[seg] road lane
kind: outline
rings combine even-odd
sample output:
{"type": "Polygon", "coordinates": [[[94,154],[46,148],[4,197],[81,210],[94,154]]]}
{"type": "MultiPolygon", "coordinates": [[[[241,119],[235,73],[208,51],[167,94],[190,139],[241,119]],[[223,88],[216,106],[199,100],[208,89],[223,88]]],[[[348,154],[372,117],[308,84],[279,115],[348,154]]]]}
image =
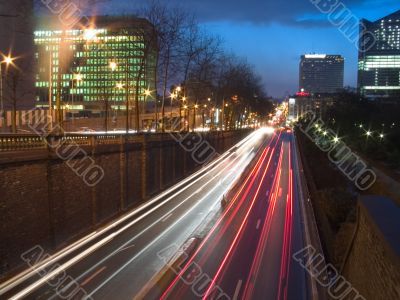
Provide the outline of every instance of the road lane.
{"type": "Polygon", "coordinates": [[[268,154],[255,174],[249,176],[249,180],[245,184],[239,197],[241,201],[235,202],[215,230],[208,235],[174,280],[163,294],[160,299],[308,299],[309,289],[306,272],[292,260],[292,254],[305,246],[304,232],[300,202],[303,198],[298,187],[298,164],[295,145],[292,132],[284,131],[268,151],[268,154]],[[196,274],[206,274],[201,277],[196,281],[196,274]]]}

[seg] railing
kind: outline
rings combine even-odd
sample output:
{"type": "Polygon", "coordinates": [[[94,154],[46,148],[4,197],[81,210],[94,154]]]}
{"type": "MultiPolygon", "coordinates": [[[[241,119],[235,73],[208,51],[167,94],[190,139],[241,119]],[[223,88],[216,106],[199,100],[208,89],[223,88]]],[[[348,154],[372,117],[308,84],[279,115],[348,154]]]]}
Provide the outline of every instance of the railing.
{"type": "Polygon", "coordinates": [[[41,149],[45,149],[47,146],[45,139],[41,137],[37,136],[0,136],[0,151],[13,151],[18,150],[41,149]]]}
{"type": "MultiPolygon", "coordinates": [[[[88,135],[84,134],[80,135],[79,134],[56,136],[58,135],[46,136],[40,136],[31,134],[19,135],[8,134],[0,135],[0,152],[21,151],[38,149],[36,150],[45,149],[51,146],[76,144],[82,146],[110,145],[128,143],[137,143],[143,141],[152,142],[161,140],[165,137],[169,137],[171,133],[141,133],[139,134],[131,134],[127,136],[123,134],[119,135],[115,134],[108,135],[102,134],[97,135],[93,134],[88,135]]],[[[219,136],[223,132],[213,132],[201,133],[199,134],[206,135],[211,134],[219,136]]],[[[224,131],[225,134],[229,135],[230,131],[224,131]]],[[[183,137],[188,133],[182,133],[183,137]]]]}

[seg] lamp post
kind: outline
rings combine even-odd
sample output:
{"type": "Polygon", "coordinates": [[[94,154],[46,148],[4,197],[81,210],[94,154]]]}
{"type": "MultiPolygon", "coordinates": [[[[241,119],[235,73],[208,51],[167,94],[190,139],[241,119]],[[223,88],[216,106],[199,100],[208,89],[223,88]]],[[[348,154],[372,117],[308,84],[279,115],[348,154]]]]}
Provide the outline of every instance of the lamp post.
{"type": "Polygon", "coordinates": [[[196,110],[198,107],[197,103],[196,105],[195,103],[194,108],[193,123],[193,131],[195,131],[196,125],[196,110]]]}
{"type": "Polygon", "coordinates": [[[14,59],[10,56],[5,56],[1,62],[0,60],[0,118],[2,122],[2,126],[4,127],[4,108],[3,89],[3,79],[2,64],[5,63],[7,67],[11,64],[12,64],[14,59]]]}
{"type": "Polygon", "coordinates": [[[176,95],[175,93],[172,93],[170,97],[171,101],[170,99],[170,117],[172,121],[173,113],[172,111],[173,107],[173,100],[175,99],[176,95]]]}
{"type": "MultiPolygon", "coordinates": [[[[116,88],[120,90],[124,88],[125,86],[125,90],[126,104],[125,102],[126,110],[126,133],[128,136],[129,132],[129,108],[130,110],[129,103],[129,73],[128,66],[129,68],[128,60],[126,57],[125,62],[125,85],[121,83],[117,83],[116,88]]],[[[111,71],[115,71],[117,69],[118,65],[115,61],[111,61],[109,65],[111,71]]],[[[108,111],[106,113],[106,119],[107,117],[108,111]]],[[[106,110],[108,110],[109,109],[107,107],[106,110]]]]}
{"type": "MultiPolygon", "coordinates": [[[[105,121],[104,119],[105,125],[105,129],[106,135],[108,132],[108,126],[109,112],[109,108],[108,93],[106,85],[105,87],[104,93],[105,107],[105,121]]],[[[111,69],[111,73],[115,71],[117,67],[117,63],[115,61],[111,61],[109,64],[109,68],[111,69]]],[[[107,82],[107,79],[109,78],[105,78],[104,82],[107,82]]]]}
{"type": "Polygon", "coordinates": [[[72,90],[71,105],[72,123],[73,126],[74,122],[74,95],[76,91],[74,91],[74,87],[76,90],[76,86],[77,88],[79,82],[82,81],[82,75],[80,74],[74,74],[74,76],[72,82],[72,90]],[[74,85],[74,83],[76,80],[76,85],[74,85]]]}
{"type": "Polygon", "coordinates": [[[180,103],[180,131],[182,131],[182,129],[185,129],[186,115],[185,110],[184,113],[184,123],[182,127],[182,104],[185,105],[186,105],[186,101],[187,99],[185,95],[183,98],[182,96],[182,101],[180,103]]]}
{"type": "Polygon", "coordinates": [[[202,112],[202,125],[204,131],[205,125],[205,110],[207,109],[207,105],[205,103],[204,108],[202,112]]]}
{"type": "Polygon", "coordinates": [[[189,130],[189,125],[188,110],[188,106],[186,104],[183,106],[184,112],[184,120],[185,118],[184,126],[184,130],[188,132],[189,130]]]}

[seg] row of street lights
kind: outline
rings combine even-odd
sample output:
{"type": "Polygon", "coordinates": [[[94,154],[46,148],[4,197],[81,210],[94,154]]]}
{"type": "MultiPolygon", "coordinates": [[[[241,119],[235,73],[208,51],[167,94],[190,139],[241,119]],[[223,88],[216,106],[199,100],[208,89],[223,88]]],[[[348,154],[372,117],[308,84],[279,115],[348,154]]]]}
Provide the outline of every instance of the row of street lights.
{"type": "Polygon", "coordinates": [[[179,122],[180,130],[184,129],[185,130],[189,131],[190,129],[189,121],[190,111],[193,110],[193,118],[191,128],[196,131],[196,123],[197,111],[202,109],[202,126],[204,131],[206,124],[205,112],[208,108],[209,113],[210,113],[209,117],[211,121],[210,129],[213,129],[215,125],[215,113],[219,114],[221,112],[222,116],[217,115],[217,119],[221,124],[221,129],[223,129],[226,110],[230,105],[224,99],[221,110],[212,104],[212,100],[209,96],[207,99],[207,103],[201,104],[196,103],[189,105],[187,96],[185,94],[184,88],[178,86],[170,93],[170,115],[171,123],[172,125],[173,113],[173,105],[174,101],[179,103],[179,122]],[[182,111],[184,112],[182,117],[182,111]]]}

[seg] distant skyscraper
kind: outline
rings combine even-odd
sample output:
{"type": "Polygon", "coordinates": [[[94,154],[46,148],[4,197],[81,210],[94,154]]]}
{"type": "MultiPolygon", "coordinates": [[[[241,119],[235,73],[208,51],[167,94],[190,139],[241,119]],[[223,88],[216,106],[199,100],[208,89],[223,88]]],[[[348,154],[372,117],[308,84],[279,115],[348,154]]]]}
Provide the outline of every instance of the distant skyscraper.
{"type": "Polygon", "coordinates": [[[3,76],[3,92],[4,108],[9,111],[15,104],[17,108],[24,107],[32,107],[34,102],[34,51],[33,30],[34,26],[33,11],[33,0],[17,0],[9,1],[1,0],[0,5],[0,60],[4,62],[4,56],[10,56],[14,58],[13,64],[7,67],[5,63],[1,64],[3,76]]]}
{"type": "Polygon", "coordinates": [[[344,58],[339,55],[313,54],[301,55],[300,69],[299,84],[300,90],[312,93],[334,93],[343,88],[344,74],[344,58]]]}
{"type": "Polygon", "coordinates": [[[400,10],[394,13],[374,22],[363,19],[361,23],[363,29],[360,33],[358,75],[358,86],[362,94],[368,97],[393,96],[400,95],[400,10]],[[371,39],[371,32],[375,36],[371,39]]]}

